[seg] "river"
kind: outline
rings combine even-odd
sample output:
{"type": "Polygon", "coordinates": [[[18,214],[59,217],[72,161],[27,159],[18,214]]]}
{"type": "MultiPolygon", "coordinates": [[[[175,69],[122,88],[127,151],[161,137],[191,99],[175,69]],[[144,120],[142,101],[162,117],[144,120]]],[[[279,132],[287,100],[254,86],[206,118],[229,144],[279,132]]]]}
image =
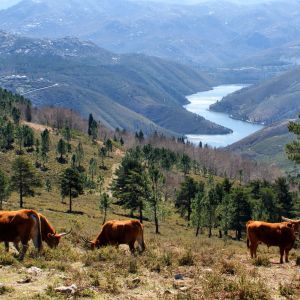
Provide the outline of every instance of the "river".
{"type": "Polygon", "coordinates": [[[236,91],[241,89],[247,85],[239,84],[234,84],[230,85],[222,85],[214,87],[212,90],[204,92],[200,92],[186,97],[191,103],[184,107],[189,111],[197,114],[202,116],[206,119],[223,126],[232,129],[234,133],[223,135],[194,135],[187,134],[186,136],[189,141],[198,145],[200,141],[204,144],[208,143],[207,144],[213,147],[224,147],[231,144],[236,142],[257,131],[264,127],[262,125],[254,124],[230,118],[227,114],[215,112],[209,110],[209,106],[214,103],[226,96],[236,91]]]}

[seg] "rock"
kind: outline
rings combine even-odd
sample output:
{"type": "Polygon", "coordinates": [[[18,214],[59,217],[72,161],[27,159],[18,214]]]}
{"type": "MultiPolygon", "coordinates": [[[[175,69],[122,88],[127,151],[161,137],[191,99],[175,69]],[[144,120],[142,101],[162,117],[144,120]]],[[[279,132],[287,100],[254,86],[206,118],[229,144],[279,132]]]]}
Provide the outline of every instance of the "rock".
{"type": "Polygon", "coordinates": [[[164,291],[165,296],[166,295],[169,295],[173,293],[171,291],[167,289],[167,290],[164,291]]]}
{"type": "Polygon", "coordinates": [[[183,275],[181,274],[175,274],[174,278],[176,279],[174,280],[183,280],[183,275]]]}
{"type": "Polygon", "coordinates": [[[24,284],[32,282],[32,278],[30,277],[25,277],[25,278],[18,280],[17,283],[22,284],[24,284]]]}
{"type": "Polygon", "coordinates": [[[55,288],[55,291],[60,293],[67,294],[73,294],[71,295],[75,294],[78,289],[76,285],[74,284],[70,285],[72,286],[63,286],[55,288]]]}
{"type": "Polygon", "coordinates": [[[211,268],[207,268],[202,271],[208,272],[212,272],[213,270],[211,268]]]}
{"type": "Polygon", "coordinates": [[[185,286],[181,287],[179,289],[181,292],[185,292],[190,289],[189,287],[185,286]]]}
{"type": "Polygon", "coordinates": [[[2,289],[5,285],[2,283],[0,283],[0,289],[2,289]]]}
{"type": "Polygon", "coordinates": [[[28,272],[29,274],[37,276],[38,275],[42,272],[42,269],[41,269],[37,267],[31,266],[33,267],[31,267],[27,270],[27,274],[28,272]]]}
{"type": "Polygon", "coordinates": [[[141,282],[140,278],[137,277],[132,280],[132,284],[137,285],[141,282]]]}

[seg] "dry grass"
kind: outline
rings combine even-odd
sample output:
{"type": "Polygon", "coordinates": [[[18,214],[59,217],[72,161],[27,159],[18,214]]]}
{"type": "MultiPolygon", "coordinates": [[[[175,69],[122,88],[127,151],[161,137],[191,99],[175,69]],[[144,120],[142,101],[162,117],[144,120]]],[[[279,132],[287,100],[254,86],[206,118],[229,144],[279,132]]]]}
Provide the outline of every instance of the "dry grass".
{"type": "MultiPolygon", "coordinates": [[[[215,236],[210,239],[202,235],[195,239],[193,228],[185,227],[185,222],[174,211],[170,204],[170,213],[160,227],[161,234],[155,236],[153,223],[145,222],[145,235],[146,251],[140,255],[132,256],[127,246],[108,247],[93,251],[87,250],[80,237],[93,238],[99,232],[103,217],[99,209],[99,195],[88,192],[73,201],[74,214],[65,213],[68,209],[66,204],[62,203],[57,189],[47,192],[42,187],[35,198],[26,198],[26,207],[37,209],[46,216],[59,232],[72,228],[74,233],[64,239],[57,249],[50,249],[45,246],[43,254],[37,257],[32,245],[23,263],[17,261],[15,252],[11,249],[9,254],[5,253],[3,245],[0,245],[0,283],[3,283],[3,297],[14,299],[64,299],[71,296],[61,294],[55,291],[57,286],[76,284],[78,289],[73,297],[80,299],[86,298],[103,299],[282,299],[299,299],[299,269],[295,262],[300,253],[296,250],[291,251],[291,263],[278,265],[279,258],[278,249],[260,245],[258,252],[259,258],[253,261],[250,256],[244,242],[239,242],[229,239],[220,239],[215,236]],[[37,274],[28,273],[29,268],[33,266],[41,268],[41,272],[37,274]],[[30,283],[17,283],[28,277],[30,277],[30,283]]],[[[105,162],[108,168],[104,173],[107,188],[113,172],[121,158],[122,152],[117,148],[112,158],[107,158],[105,162]]],[[[54,181],[65,166],[58,165],[53,154],[48,163],[49,173],[39,172],[42,178],[51,175],[50,179],[54,181]]],[[[87,162],[97,149],[83,136],[78,135],[73,142],[74,147],[80,139],[84,144],[87,162]]],[[[108,215],[108,219],[125,219],[127,212],[114,205],[108,215]]],[[[18,196],[14,193],[5,205],[4,209],[18,209],[18,196]]],[[[9,173],[7,161],[12,161],[14,154],[8,153],[0,156],[0,163],[9,173]]],[[[53,136],[57,142],[59,136],[53,136]]]]}

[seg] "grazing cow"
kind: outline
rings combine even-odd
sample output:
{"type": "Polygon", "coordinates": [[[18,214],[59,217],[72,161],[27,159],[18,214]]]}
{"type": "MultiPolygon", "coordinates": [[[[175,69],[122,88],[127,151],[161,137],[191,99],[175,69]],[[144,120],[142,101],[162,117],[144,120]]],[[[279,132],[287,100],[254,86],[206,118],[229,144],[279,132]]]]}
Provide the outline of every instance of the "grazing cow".
{"type": "MultiPolygon", "coordinates": [[[[41,226],[41,229],[42,241],[46,242],[49,247],[52,248],[56,248],[58,245],[60,241],[61,237],[68,235],[71,231],[71,230],[65,233],[62,233],[58,234],[53,227],[49,222],[45,216],[40,213],[39,214],[41,226]]],[[[14,241],[14,247],[20,252],[19,248],[18,241],[14,241]]],[[[5,246],[7,252],[9,249],[9,243],[5,241],[5,246]]]]}
{"type": "Polygon", "coordinates": [[[28,248],[28,242],[32,239],[35,247],[40,252],[42,248],[42,240],[41,227],[40,216],[36,211],[32,210],[25,210],[13,211],[0,211],[0,241],[5,242],[12,242],[17,243],[22,242],[22,249],[20,252],[19,260],[23,260],[24,257],[28,248]]]}
{"type": "Polygon", "coordinates": [[[143,233],[143,225],[137,220],[127,220],[123,221],[115,220],[110,221],[106,222],[103,226],[101,231],[97,238],[91,241],[84,239],[84,241],[91,245],[91,249],[94,249],[95,247],[99,248],[102,246],[111,245],[115,245],[117,246],[121,244],[127,244],[129,247],[132,254],[135,250],[134,245],[137,240],[141,252],[145,250],[145,247],[143,233]]]}
{"type": "Polygon", "coordinates": [[[256,257],[256,253],[257,249],[259,243],[265,243],[268,247],[273,246],[278,246],[280,250],[280,263],[283,263],[283,256],[285,252],[285,261],[288,262],[288,256],[289,252],[292,248],[296,239],[299,229],[300,225],[300,221],[295,221],[285,218],[282,219],[286,222],[276,223],[271,223],[259,221],[248,221],[246,225],[247,231],[247,246],[250,250],[251,258],[256,257]]]}

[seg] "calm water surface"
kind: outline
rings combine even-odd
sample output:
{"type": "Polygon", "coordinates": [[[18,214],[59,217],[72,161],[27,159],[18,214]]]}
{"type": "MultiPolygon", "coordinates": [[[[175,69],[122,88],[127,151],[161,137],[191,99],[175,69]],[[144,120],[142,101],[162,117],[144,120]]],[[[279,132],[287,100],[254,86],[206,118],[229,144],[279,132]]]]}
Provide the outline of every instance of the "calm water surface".
{"type": "Polygon", "coordinates": [[[214,112],[209,110],[209,106],[214,103],[221,99],[227,95],[232,93],[246,86],[247,85],[236,84],[232,85],[223,85],[215,87],[211,91],[202,92],[188,96],[187,98],[191,103],[185,106],[187,110],[200,115],[209,120],[215,123],[231,129],[233,130],[233,133],[224,135],[193,135],[187,134],[187,139],[191,142],[197,144],[201,141],[204,145],[206,143],[211,146],[216,147],[224,147],[238,141],[255,132],[263,128],[263,126],[233,119],[229,117],[229,115],[222,113],[214,112]]]}

